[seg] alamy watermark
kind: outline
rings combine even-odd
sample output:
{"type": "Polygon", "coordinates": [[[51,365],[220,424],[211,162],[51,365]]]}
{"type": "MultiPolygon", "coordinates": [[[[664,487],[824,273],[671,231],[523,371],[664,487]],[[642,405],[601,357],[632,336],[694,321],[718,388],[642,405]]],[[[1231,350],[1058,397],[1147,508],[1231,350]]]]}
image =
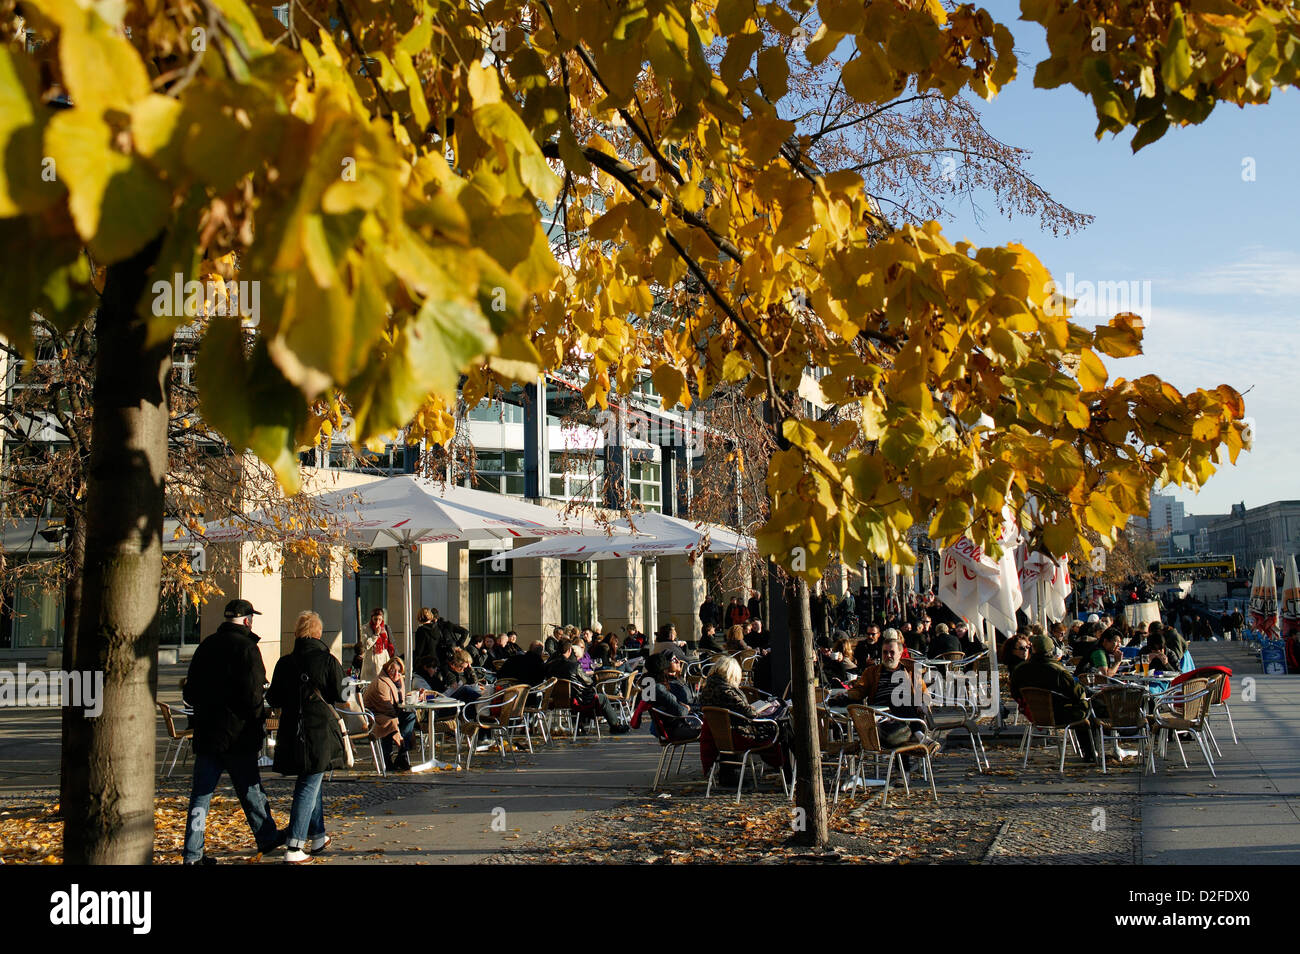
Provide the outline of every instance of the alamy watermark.
{"type": "Polygon", "coordinates": [[[260,282],[256,280],[226,281],[220,278],[206,281],[191,280],[185,281],[182,273],[176,272],[170,281],[160,280],[152,285],[153,294],[152,313],[159,317],[239,317],[246,320],[250,327],[256,327],[260,321],[260,282]]]}
{"type": "Polygon", "coordinates": [[[0,708],[27,707],[52,707],[69,706],[84,709],[84,718],[96,718],[103,712],[103,671],[28,670],[25,664],[19,663],[16,671],[0,671],[0,708]]]}
{"type": "Polygon", "coordinates": [[[1073,272],[1066,272],[1064,284],[1051,280],[1044,287],[1045,296],[1043,311],[1052,316],[1064,316],[1068,311],[1072,317],[1108,318],[1121,313],[1135,312],[1147,315],[1151,314],[1151,281],[1105,281],[1077,280],[1073,272]]]}

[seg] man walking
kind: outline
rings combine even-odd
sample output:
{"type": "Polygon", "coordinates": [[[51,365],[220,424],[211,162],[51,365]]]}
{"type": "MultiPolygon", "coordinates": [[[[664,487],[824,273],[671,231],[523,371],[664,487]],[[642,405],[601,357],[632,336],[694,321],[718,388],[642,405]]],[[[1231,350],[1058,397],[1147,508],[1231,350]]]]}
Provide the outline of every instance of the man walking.
{"type": "Polygon", "coordinates": [[[211,797],[223,772],[228,773],[258,846],[265,854],[284,844],[287,832],[278,831],[260,780],[258,757],[264,738],[263,692],[266,680],[264,666],[257,644],[259,639],[251,630],[253,615],[260,615],[249,601],[236,599],[226,605],[222,626],[199,644],[191,661],[183,693],[185,701],[192,707],[194,769],[183,854],[184,864],[216,863],[204,855],[206,819],[211,797]]]}

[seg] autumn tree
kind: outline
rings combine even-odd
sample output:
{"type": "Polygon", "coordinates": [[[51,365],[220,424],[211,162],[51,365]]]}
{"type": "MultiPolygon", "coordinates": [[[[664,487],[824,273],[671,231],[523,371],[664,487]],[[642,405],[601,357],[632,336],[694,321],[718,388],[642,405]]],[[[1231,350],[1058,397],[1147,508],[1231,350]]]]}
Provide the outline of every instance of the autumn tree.
{"type": "MultiPolygon", "coordinates": [[[[166,384],[172,333],[188,318],[157,302],[156,282],[201,274],[228,255],[262,293],[256,339],[247,347],[240,319],[212,321],[198,357],[202,417],[233,444],[259,454],[293,490],[298,449],[316,440],[326,407],[342,396],[362,443],[398,430],[438,445],[452,434],[459,376],[470,405],[496,385],[581,360],[586,402],[600,407],[649,372],[666,405],[691,405],[728,383],[763,401],[781,444],[767,464],[768,515],[759,546],[801,580],[815,580],[829,561],[873,554],[909,563],[908,528],[921,523],[940,542],[964,533],[992,545],[1004,511],[1037,501],[1034,543],[1064,554],[1088,526],[1108,542],[1157,480],[1197,487],[1243,446],[1241,398],[1227,386],[1183,395],[1155,378],[1113,379],[1104,362],[1140,351],[1141,321],[1125,314],[1093,329],[1076,324],[1028,249],[952,243],[935,222],[890,222],[855,171],[822,166],[789,83],[793,56],[817,66],[836,56],[843,95],[867,111],[909,96],[993,95],[1017,75],[1013,33],[981,9],[926,0],[647,1],[643,2],[289,0],[281,23],[266,4],[205,0],[167,3],[6,0],[0,6],[0,217],[5,219],[0,331],[20,349],[31,347],[31,314],[70,330],[96,301],[100,337],[94,390],[84,590],[76,664],[106,671],[105,716],[64,737],[86,777],[68,793],[65,857],[72,862],[147,861],[152,833],[152,739],[136,727],[151,721],[168,417],[166,384]],[[794,397],[808,365],[830,370],[820,384],[828,401],[854,410],[838,421],[801,420],[794,397]],[[553,255],[540,219],[557,207],[580,241],[553,255]],[[654,331],[644,318],[666,304],[674,324],[654,331]]],[[[1295,11],[1279,0],[1216,6],[1025,0],[1025,20],[1045,27],[1051,56],[1034,74],[1037,85],[1075,84],[1096,104],[1101,133],[1135,127],[1137,148],[1177,125],[1204,120],[1218,102],[1257,103],[1293,80],[1300,57],[1295,11]]],[[[811,807],[809,840],[826,840],[811,702],[807,629],[791,629],[801,766],[799,804],[811,807]]]]}

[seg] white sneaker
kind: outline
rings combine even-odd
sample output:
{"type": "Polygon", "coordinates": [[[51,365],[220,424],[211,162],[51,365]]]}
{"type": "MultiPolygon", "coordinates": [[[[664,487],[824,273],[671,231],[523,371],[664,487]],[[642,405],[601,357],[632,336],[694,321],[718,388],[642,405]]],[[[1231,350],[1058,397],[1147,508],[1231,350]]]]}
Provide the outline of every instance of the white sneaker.
{"type": "Polygon", "coordinates": [[[285,863],[301,864],[310,862],[311,856],[308,852],[304,850],[305,845],[287,850],[285,857],[285,863]]]}

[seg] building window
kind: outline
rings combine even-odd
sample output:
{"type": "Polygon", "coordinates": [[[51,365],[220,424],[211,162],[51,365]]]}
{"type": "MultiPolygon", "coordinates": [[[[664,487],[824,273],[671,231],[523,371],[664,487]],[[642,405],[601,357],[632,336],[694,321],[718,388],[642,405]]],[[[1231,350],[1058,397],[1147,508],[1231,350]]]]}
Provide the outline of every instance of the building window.
{"type": "Polygon", "coordinates": [[[630,461],[628,484],[630,497],[640,501],[642,508],[647,510],[662,511],[661,465],[654,461],[630,461]]]}
{"type": "Polygon", "coordinates": [[[173,646],[195,645],[201,640],[199,611],[192,601],[188,600],[173,601],[169,600],[159,606],[160,645],[173,646]]]}
{"type": "Polygon", "coordinates": [[[562,623],[575,625],[580,629],[590,627],[595,617],[595,599],[596,585],[595,564],[591,561],[581,562],[562,559],[561,564],[562,623]]]}
{"type": "Polygon", "coordinates": [[[7,641],[0,635],[0,647],[16,649],[56,649],[61,647],[64,624],[64,607],[63,594],[60,590],[47,588],[36,581],[16,585],[12,591],[12,601],[6,599],[4,626],[8,631],[7,641]]]}
{"type": "Polygon", "coordinates": [[[524,410],[522,406],[506,402],[499,402],[488,399],[484,399],[466,413],[466,420],[490,423],[519,424],[524,423],[524,410]]]}
{"type": "Polygon", "coordinates": [[[492,451],[476,453],[472,483],[467,480],[467,485],[479,490],[518,496],[524,496],[524,455],[522,451],[492,451]]]}
{"type": "Polygon", "coordinates": [[[569,454],[552,452],[550,456],[550,477],[549,496],[556,499],[594,502],[603,498],[604,460],[601,456],[589,457],[584,453],[569,454]]]}
{"type": "Polygon", "coordinates": [[[479,562],[495,553],[490,550],[470,550],[469,555],[469,597],[470,609],[469,630],[474,635],[506,632],[513,627],[513,560],[497,560],[498,569],[494,569],[494,561],[479,562]]]}
{"type": "MultiPolygon", "coordinates": [[[[357,591],[360,597],[362,618],[359,622],[363,628],[368,622],[374,608],[383,608],[387,611],[387,551],[383,550],[358,552],[357,557],[359,566],[356,577],[357,591]]],[[[385,618],[391,632],[392,622],[386,611],[385,618]]]]}

